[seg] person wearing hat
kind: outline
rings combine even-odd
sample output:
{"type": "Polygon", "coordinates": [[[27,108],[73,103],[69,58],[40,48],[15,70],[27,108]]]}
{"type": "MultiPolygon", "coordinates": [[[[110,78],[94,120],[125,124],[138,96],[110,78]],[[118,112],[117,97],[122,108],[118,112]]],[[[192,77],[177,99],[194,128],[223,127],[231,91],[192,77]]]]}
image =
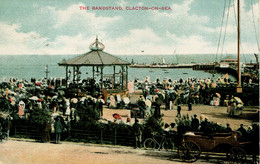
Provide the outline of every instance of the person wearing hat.
{"type": "Polygon", "coordinates": [[[192,103],[190,101],[188,104],[188,111],[191,111],[192,109],[192,103]]]}
{"type": "Polygon", "coordinates": [[[135,124],[134,122],[133,127],[135,138],[135,148],[140,147],[141,149],[142,145],[142,127],[139,123],[139,121],[136,117],[135,120],[135,124]]]}
{"type": "Polygon", "coordinates": [[[62,124],[59,117],[57,117],[55,118],[54,127],[56,138],[55,143],[58,144],[60,143],[61,135],[63,128],[62,124]]]}
{"type": "Polygon", "coordinates": [[[103,106],[105,103],[104,99],[103,101],[103,96],[101,93],[98,97],[96,104],[99,115],[101,118],[103,115],[103,106]]]}
{"type": "Polygon", "coordinates": [[[160,118],[161,116],[161,108],[160,108],[163,102],[163,101],[158,95],[155,99],[155,106],[154,117],[156,118],[160,118]]]}
{"type": "Polygon", "coordinates": [[[227,123],[226,126],[227,126],[226,129],[227,132],[232,132],[232,130],[230,126],[231,125],[227,123]]]}
{"type": "Polygon", "coordinates": [[[181,107],[179,103],[177,106],[177,113],[176,117],[181,117],[181,107]]]}
{"type": "Polygon", "coordinates": [[[243,126],[243,124],[240,124],[240,128],[239,128],[236,130],[240,132],[242,136],[241,137],[241,141],[245,141],[248,134],[246,130],[243,126]]]}
{"type": "Polygon", "coordinates": [[[196,114],[195,113],[191,123],[191,127],[193,131],[198,131],[200,123],[199,124],[199,119],[198,119],[196,114]]]}

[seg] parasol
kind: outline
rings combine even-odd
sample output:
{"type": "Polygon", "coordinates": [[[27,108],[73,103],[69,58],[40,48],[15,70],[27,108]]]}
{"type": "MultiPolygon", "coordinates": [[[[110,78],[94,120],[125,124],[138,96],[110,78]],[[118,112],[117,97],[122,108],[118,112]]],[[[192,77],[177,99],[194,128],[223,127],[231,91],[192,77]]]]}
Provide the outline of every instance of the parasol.
{"type": "Polygon", "coordinates": [[[114,113],[113,116],[113,118],[117,119],[121,119],[120,115],[118,113],[114,113]]]}
{"type": "Polygon", "coordinates": [[[217,97],[221,98],[220,97],[222,96],[218,93],[216,93],[217,97]]]}
{"type": "Polygon", "coordinates": [[[13,95],[17,95],[14,91],[8,90],[8,94],[13,95]]]}
{"type": "Polygon", "coordinates": [[[150,100],[146,100],[145,102],[146,106],[151,107],[151,103],[152,104],[150,100]]]}
{"type": "Polygon", "coordinates": [[[53,99],[57,99],[59,97],[56,95],[51,98],[53,99]]]}
{"type": "Polygon", "coordinates": [[[123,101],[125,104],[129,104],[130,101],[128,97],[124,97],[123,100],[123,101]]]}
{"type": "Polygon", "coordinates": [[[78,101],[78,99],[76,98],[72,98],[71,101],[76,104],[78,101]]]}
{"type": "Polygon", "coordinates": [[[35,100],[36,102],[39,98],[36,96],[31,97],[29,99],[31,100],[35,100]]]}
{"type": "Polygon", "coordinates": [[[34,83],[37,85],[41,85],[41,83],[39,82],[34,83]]]}
{"type": "Polygon", "coordinates": [[[82,102],[83,102],[88,98],[84,97],[83,97],[79,100],[82,102]]]}
{"type": "Polygon", "coordinates": [[[59,114],[58,113],[54,113],[50,115],[54,118],[55,118],[59,116],[59,114]]]}
{"type": "Polygon", "coordinates": [[[135,104],[136,102],[136,98],[134,97],[130,97],[130,102],[131,104],[135,104]]]}

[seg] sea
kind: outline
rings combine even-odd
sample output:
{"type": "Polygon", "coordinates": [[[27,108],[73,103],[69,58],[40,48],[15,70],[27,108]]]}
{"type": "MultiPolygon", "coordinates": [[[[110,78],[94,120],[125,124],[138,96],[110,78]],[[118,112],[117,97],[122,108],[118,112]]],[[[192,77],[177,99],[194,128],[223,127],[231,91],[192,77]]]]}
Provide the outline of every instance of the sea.
{"type": "MultiPolygon", "coordinates": [[[[46,76],[46,66],[48,66],[48,78],[65,78],[65,67],[59,66],[58,65],[63,59],[67,60],[79,55],[0,55],[0,81],[5,81],[11,78],[30,80],[31,78],[40,79],[46,76]]],[[[223,75],[219,73],[213,74],[203,71],[196,71],[189,68],[182,69],[150,68],[129,68],[128,71],[129,77],[128,75],[129,80],[133,80],[137,78],[142,81],[147,77],[152,81],[154,81],[158,78],[161,80],[165,78],[174,80],[192,78],[211,78],[215,79],[223,75]]],[[[180,64],[197,63],[211,63],[216,61],[220,61],[221,58],[224,58],[228,55],[217,56],[214,54],[191,54],[187,55],[181,54],[179,55],[113,55],[125,61],[138,63],[140,64],[144,63],[148,64],[155,63],[162,63],[162,59],[163,57],[166,63],[176,63],[180,64]]],[[[82,74],[81,79],[92,77],[92,67],[81,67],[80,70],[82,74]]],[[[241,57],[241,62],[250,62],[255,61],[253,54],[248,54],[241,57]]],[[[112,67],[105,67],[104,74],[110,74],[113,72],[112,67]]],[[[230,75],[231,80],[235,81],[236,78],[230,75]]],[[[120,72],[120,68],[116,68],[116,72],[120,72]]],[[[96,74],[96,78],[98,79],[100,75],[96,74]]],[[[230,55],[235,57],[237,55],[230,55]]]]}

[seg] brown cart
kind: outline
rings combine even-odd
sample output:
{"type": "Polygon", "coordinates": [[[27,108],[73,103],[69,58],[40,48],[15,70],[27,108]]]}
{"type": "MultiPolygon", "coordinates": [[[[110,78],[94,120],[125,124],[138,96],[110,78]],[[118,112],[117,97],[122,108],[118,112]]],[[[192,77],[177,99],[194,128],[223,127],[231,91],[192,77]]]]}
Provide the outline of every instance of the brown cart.
{"type": "Polygon", "coordinates": [[[226,153],[227,157],[229,160],[236,161],[242,161],[240,162],[246,161],[246,154],[243,148],[245,146],[242,146],[249,143],[243,142],[243,143],[238,141],[239,133],[240,132],[222,133],[216,133],[213,135],[206,134],[199,132],[188,132],[183,135],[182,143],[178,150],[178,154],[181,159],[187,162],[194,162],[199,158],[202,151],[207,152],[213,152],[226,153]]]}

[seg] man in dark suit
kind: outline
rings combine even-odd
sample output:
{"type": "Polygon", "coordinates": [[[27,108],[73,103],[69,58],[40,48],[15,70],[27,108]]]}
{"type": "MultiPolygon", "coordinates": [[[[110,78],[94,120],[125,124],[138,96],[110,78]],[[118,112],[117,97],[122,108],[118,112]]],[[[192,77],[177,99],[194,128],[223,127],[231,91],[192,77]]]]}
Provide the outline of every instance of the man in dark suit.
{"type": "Polygon", "coordinates": [[[60,143],[61,135],[63,128],[62,124],[59,117],[56,117],[55,120],[54,124],[54,128],[56,136],[56,144],[59,144],[60,143]]]}

